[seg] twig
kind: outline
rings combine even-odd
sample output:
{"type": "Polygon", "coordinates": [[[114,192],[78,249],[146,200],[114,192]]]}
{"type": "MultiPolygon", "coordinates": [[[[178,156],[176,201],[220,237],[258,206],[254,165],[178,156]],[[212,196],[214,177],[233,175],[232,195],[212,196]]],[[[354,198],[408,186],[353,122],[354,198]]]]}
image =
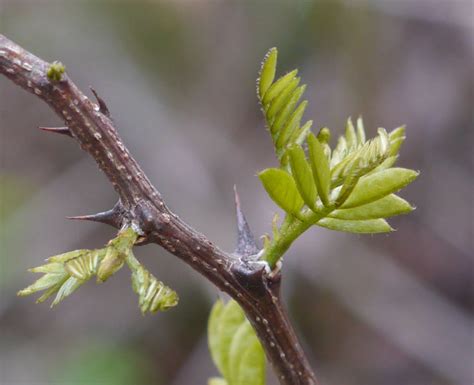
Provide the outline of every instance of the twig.
{"type": "MultiPolygon", "coordinates": [[[[204,236],[190,227],[167,208],[160,194],[150,182],[121,140],[110,118],[107,106],[93,91],[98,100],[97,105],[80,91],[65,73],[60,72],[51,77],[51,64],[40,59],[0,34],[0,72],[15,83],[45,101],[65,122],[65,126],[57,129],[47,128],[47,131],[70,135],[77,141],[83,150],[90,154],[113,185],[120,199],[113,209],[96,215],[79,217],[77,219],[100,221],[118,228],[128,224],[135,227],[141,234],[140,243],[156,243],[185,262],[238,302],[255,328],[269,359],[275,370],[282,385],[317,385],[317,380],[301,348],[281,302],[280,292],[281,272],[269,272],[264,264],[256,263],[249,255],[233,254],[222,251],[204,236]]],[[[247,233],[240,233],[238,251],[246,250],[255,251],[254,245],[249,244],[245,248],[242,242],[252,239],[247,232],[248,227],[237,203],[239,228],[247,233]]]]}

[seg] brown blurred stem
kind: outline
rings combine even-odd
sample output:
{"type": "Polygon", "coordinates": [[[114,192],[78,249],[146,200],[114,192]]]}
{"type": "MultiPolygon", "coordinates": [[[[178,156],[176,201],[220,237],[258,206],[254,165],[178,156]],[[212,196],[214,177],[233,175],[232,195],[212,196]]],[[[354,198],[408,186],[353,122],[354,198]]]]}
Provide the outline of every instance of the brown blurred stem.
{"type": "MultiPolygon", "coordinates": [[[[120,197],[119,203],[112,209],[95,218],[88,216],[79,219],[97,220],[117,227],[132,224],[142,231],[141,243],[157,243],[185,262],[237,301],[242,307],[255,328],[268,357],[282,385],[314,385],[318,383],[293,330],[281,301],[280,293],[281,271],[268,273],[262,265],[244,257],[222,251],[204,236],[185,223],[168,209],[158,191],[150,182],[121,140],[109,116],[107,107],[94,91],[98,104],[90,101],[64,73],[59,79],[48,80],[47,73],[50,64],[33,55],[0,34],[0,72],[19,86],[42,99],[64,120],[71,136],[77,141],[82,149],[90,154],[107,177],[120,197]]],[[[66,133],[65,127],[55,132],[66,133]]]]}

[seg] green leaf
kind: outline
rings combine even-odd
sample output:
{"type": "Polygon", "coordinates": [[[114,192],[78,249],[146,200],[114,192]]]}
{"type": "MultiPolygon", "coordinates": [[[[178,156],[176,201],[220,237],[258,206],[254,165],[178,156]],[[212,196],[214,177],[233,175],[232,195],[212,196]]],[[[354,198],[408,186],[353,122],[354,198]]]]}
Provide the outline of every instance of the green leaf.
{"type": "Polygon", "coordinates": [[[325,206],[329,205],[330,172],[328,161],[324,151],[323,147],[314,134],[310,133],[308,136],[308,146],[310,162],[313,173],[314,182],[315,182],[319,196],[320,196],[321,200],[325,206]]]}
{"type": "Polygon", "coordinates": [[[160,281],[141,265],[138,260],[134,257],[133,252],[129,252],[126,257],[126,261],[131,271],[132,288],[139,297],[139,306],[143,315],[148,312],[153,313],[160,311],[165,311],[177,305],[179,301],[179,297],[176,292],[160,281]]]}
{"type": "Polygon", "coordinates": [[[54,286],[58,283],[63,281],[68,275],[64,273],[48,273],[43,276],[36,281],[31,285],[24,289],[19,291],[17,294],[19,296],[26,296],[34,293],[40,291],[48,289],[54,286]]]}
{"type": "Polygon", "coordinates": [[[406,136],[405,135],[406,128],[404,125],[393,130],[389,133],[390,148],[389,153],[390,156],[398,156],[399,151],[401,146],[405,140],[406,136]]]}
{"type": "Polygon", "coordinates": [[[81,256],[68,261],[61,267],[72,276],[84,281],[90,279],[93,275],[97,273],[99,263],[104,257],[106,253],[105,249],[101,249],[97,250],[92,250],[88,253],[81,256]]]}
{"type": "Polygon", "coordinates": [[[281,77],[274,83],[270,87],[265,93],[263,97],[262,102],[264,106],[270,102],[284,89],[288,86],[292,79],[296,77],[298,70],[294,70],[281,77]]]}
{"type": "Polygon", "coordinates": [[[360,178],[360,172],[362,171],[360,168],[360,160],[352,163],[351,169],[346,177],[337,197],[334,202],[335,206],[337,207],[341,206],[350,195],[351,194],[360,178]]]}
{"type": "MultiPolygon", "coordinates": [[[[235,385],[265,385],[265,355],[262,346],[255,335],[254,338],[246,349],[242,353],[242,357],[240,361],[238,378],[235,385]]],[[[230,385],[234,385],[232,381],[230,385]]]]}
{"type": "Polygon", "coordinates": [[[302,145],[305,140],[306,140],[308,135],[309,135],[313,121],[309,120],[296,132],[291,140],[291,142],[299,145],[302,145]]]}
{"type": "Polygon", "coordinates": [[[224,366],[222,360],[220,345],[220,322],[224,309],[224,304],[222,300],[218,300],[214,305],[212,309],[209,317],[208,326],[208,344],[212,359],[214,363],[221,373],[224,371],[224,366]]]}
{"type": "Polygon", "coordinates": [[[229,383],[232,385],[257,385],[264,384],[264,372],[265,366],[264,353],[253,329],[249,322],[243,322],[235,334],[230,347],[229,356],[229,364],[230,370],[229,383]]]}
{"type": "Polygon", "coordinates": [[[294,78],[278,96],[274,98],[274,99],[268,106],[266,113],[266,118],[269,123],[271,123],[275,117],[288,103],[300,81],[300,78],[294,78]]]}
{"type": "Polygon", "coordinates": [[[271,132],[274,137],[274,139],[278,140],[282,130],[292,114],[297,103],[306,89],[306,85],[303,85],[295,89],[295,90],[291,95],[291,97],[285,105],[279,112],[276,116],[274,121],[271,127],[271,132]]]}
{"type": "Polygon", "coordinates": [[[62,285],[59,289],[55,298],[51,305],[51,307],[52,307],[58,304],[64,299],[68,296],[70,295],[84,283],[84,282],[74,277],[69,277],[62,285]]]}
{"type": "Polygon", "coordinates": [[[276,70],[277,56],[277,48],[271,48],[266,55],[262,64],[259,81],[258,82],[259,93],[260,99],[262,99],[274,80],[276,70]]]}
{"type": "Polygon", "coordinates": [[[224,380],[226,379],[219,378],[213,377],[215,378],[210,378],[208,382],[208,385],[228,385],[228,383],[224,380]]]}
{"type": "Polygon", "coordinates": [[[300,210],[305,203],[299,193],[294,180],[290,174],[280,169],[274,168],[270,168],[259,173],[259,177],[265,189],[273,201],[286,212],[290,213],[298,217],[300,213],[300,210]]]}
{"type": "Polygon", "coordinates": [[[397,215],[404,214],[411,212],[413,208],[408,202],[394,194],[390,194],[381,199],[375,201],[367,204],[350,209],[342,209],[333,211],[329,216],[333,218],[348,220],[361,220],[381,218],[385,218],[397,215]]]}
{"type": "Polygon", "coordinates": [[[335,148],[332,152],[331,162],[330,164],[331,168],[340,163],[346,156],[348,151],[347,147],[347,143],[345,137],[341,135],[338,139],[337,144],[335,148]]]}
{"type": "Polygon", "coordinates": [[[375,138],[367,142],[359,148],[353,149],[336,165],[331,169],[331,178],[333,186],[337,186],[344,182],[349,176],[356,179],[366,174],[378,166],[387,158],[389,149],[389,140],[388,135],[384,129],[380,128],[378,131],[379,135],[375,138]]]}
{"type": "Polygon", "coordinates": [[[100,282],[104,282],[113,275],[119,270],[121,269],[124,264],[126,256],[122,254],[116,249],[113,247],[108,247],[106,254],[104,258],[100,263],[98,267],[97,274],[97,280],[100,282]]]}
{"type": "Polygon", "coordinates": [[[401,189],[413,181],[420,174],[416,171],[402,168],[390,168],[364,177],[360,179],[349,197],[342,206],[341,208],[351,208],[363,205],[380,199],[387,195],[397,191],[401,189]]]}
{"type": "Polygon", "coordinates": [[[291,170],[299,192],[307,206],[314,211],[316,211],[316,205],[317,193],[311,169],[306,159],[304,151],[301,146],[295,145],[289,150],[289,154],[291,170]]]}
{"type": "Polygon", "coordinates": [[[244,321],[245,317],[243,312],[239,305],[234,301],[229,301],[225,306],[219,320],[218,334],[219,342],[217,348],[217,354],[221,363],[221,372],[226,379],[230,379],[230,368],[229,351],[232,340],[237,330],[244,321]]]}
{"type": "Polygon", "coordinates": [[[307,101],[303,101],[294,111],[288,119],[285,125],[279,134],[276,143],[276,148],[278,149],[283,148],[287,144],[289,139],[293,134],[299,127],[301,120],[306,108],[308,103],[307,101]]]}
{"type": "Polygon", "coordinates": [[[364,126],[363,122],[362,117],[359,117],[357,120],[357,138],[359,145],[363,145],[366,141],[366,138],[364,126]]]}
{"type": "Polygon", "coordinates": [[[348,147],[353,149],[357,147],[358,146],[358,142],[354,126],[353,127],[352,119],[348,118],[346,125],[346,127],[345,136],[348,147]]]}
{"type": "Polygon", "coordinates": [[[378,233],[389,232],[393,230],[387,222],[383,219],[357,220],[346,220],[330,218],[330,217],[319,220],[316,224],[319,226],[327,228],[332,230],[355,233],[378,233]]]}
{"type": "Polygon", "coordinates": [[[219,300],[214,306],[211,312],[208,325],[209,339],[209,345],[212,357],[224,379],[216,378],[211,378],[209,384],[248,385],[263,385],[265,381],[265,355],[263,350],[253,328],[249,322],[245,317],[243,311],[235,301],[230,301],[225,305],[219,300]]]}
{"type": "Polygon", "coordinates": [[[50,273],[54,274],[63,273],[64,271],[64,264],[55,262],[52,262],[45,265],[39,266],[34,268],[28,269],[29,272],[36,273],[46,273],[44,274],[50,273]]]}

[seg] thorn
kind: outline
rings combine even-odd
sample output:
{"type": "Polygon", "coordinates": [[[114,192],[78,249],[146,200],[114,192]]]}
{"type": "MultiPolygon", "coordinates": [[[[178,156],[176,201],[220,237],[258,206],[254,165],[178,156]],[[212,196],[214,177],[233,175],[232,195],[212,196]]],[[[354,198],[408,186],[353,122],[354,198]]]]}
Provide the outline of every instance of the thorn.
{"type": "Polygon", "coordinates": [[[110,118],[110,112],[106,104],[103,99],[99,97],[98,93],[96,92],[94,88],[90,87],[91,90],[98,102],[99,106],[99,111],[103,114],[110,118]]]}
{"type": "Polygon", "coordinates": [[[234,191],[236,211],[238,232],[237,245],[235,253],[242,256],[248,256],[252,255],[257,254],[259,250],[255,240],[255,238],[242,211],[239,197],[235,184],[234,186],[234,191]]]}
{"type": "Polygon", "coordinates": [[[39,127],[39,129],[40,129],[47,132],[56,133],[69,136],[70,137],[72,137],[72,134],[68,127],[39,127]]]}
{"type": "Polygon", "coordinates": [[[102,212],[94,214],[88,215],[67,217],[67,219],[89,221],[98,222],[110,225],[116,228],[120,229],[122,225],[123,219],[124,219],[125,209],[122,204],[119,200],[112,209],[102,212]]]}

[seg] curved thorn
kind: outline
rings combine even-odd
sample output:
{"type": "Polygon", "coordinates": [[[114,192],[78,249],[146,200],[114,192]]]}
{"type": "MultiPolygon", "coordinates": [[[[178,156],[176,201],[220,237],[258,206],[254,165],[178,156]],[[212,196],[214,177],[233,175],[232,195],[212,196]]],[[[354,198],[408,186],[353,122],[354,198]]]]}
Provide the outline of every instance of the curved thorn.
{"type": "Polygon", "coordinates": [[[67,219],[89,221],[98,222],[110,225],[116,228],[121,228],[124,217],[125,210],[123,206],[119,200],[116,205],[110,210],[89,215],[67,217],[67,219]]]}
{"type": "Polygon", "coordinates": [[[93,87],[90,87],[90,89],[94,95],[98,102],[99,106],[99,110],[100,112],[108,117],[110,117],[110,112],[106,104],[102,98],[100,98],[98,94],[93,87]]]}
{"type": "Polygon", "coordinates": [[[236,186],[234,185],[235,207],[236,207],[237,227],[238,233],[237,242],[237,246],[234,253],[242,256],[248,256],[252,255],[257,254],[259,250],[255,240],[255,238],[250,228],[241,208],[240,199],[237,190],[236,186]]]}
{"type": "Polygon", "coordinates": [[[39,127],[39,129],[40,129],[47,132],[56,133],[69,136],[70,137],[72,137],[72,134],[68,127],[39,127]]]}

